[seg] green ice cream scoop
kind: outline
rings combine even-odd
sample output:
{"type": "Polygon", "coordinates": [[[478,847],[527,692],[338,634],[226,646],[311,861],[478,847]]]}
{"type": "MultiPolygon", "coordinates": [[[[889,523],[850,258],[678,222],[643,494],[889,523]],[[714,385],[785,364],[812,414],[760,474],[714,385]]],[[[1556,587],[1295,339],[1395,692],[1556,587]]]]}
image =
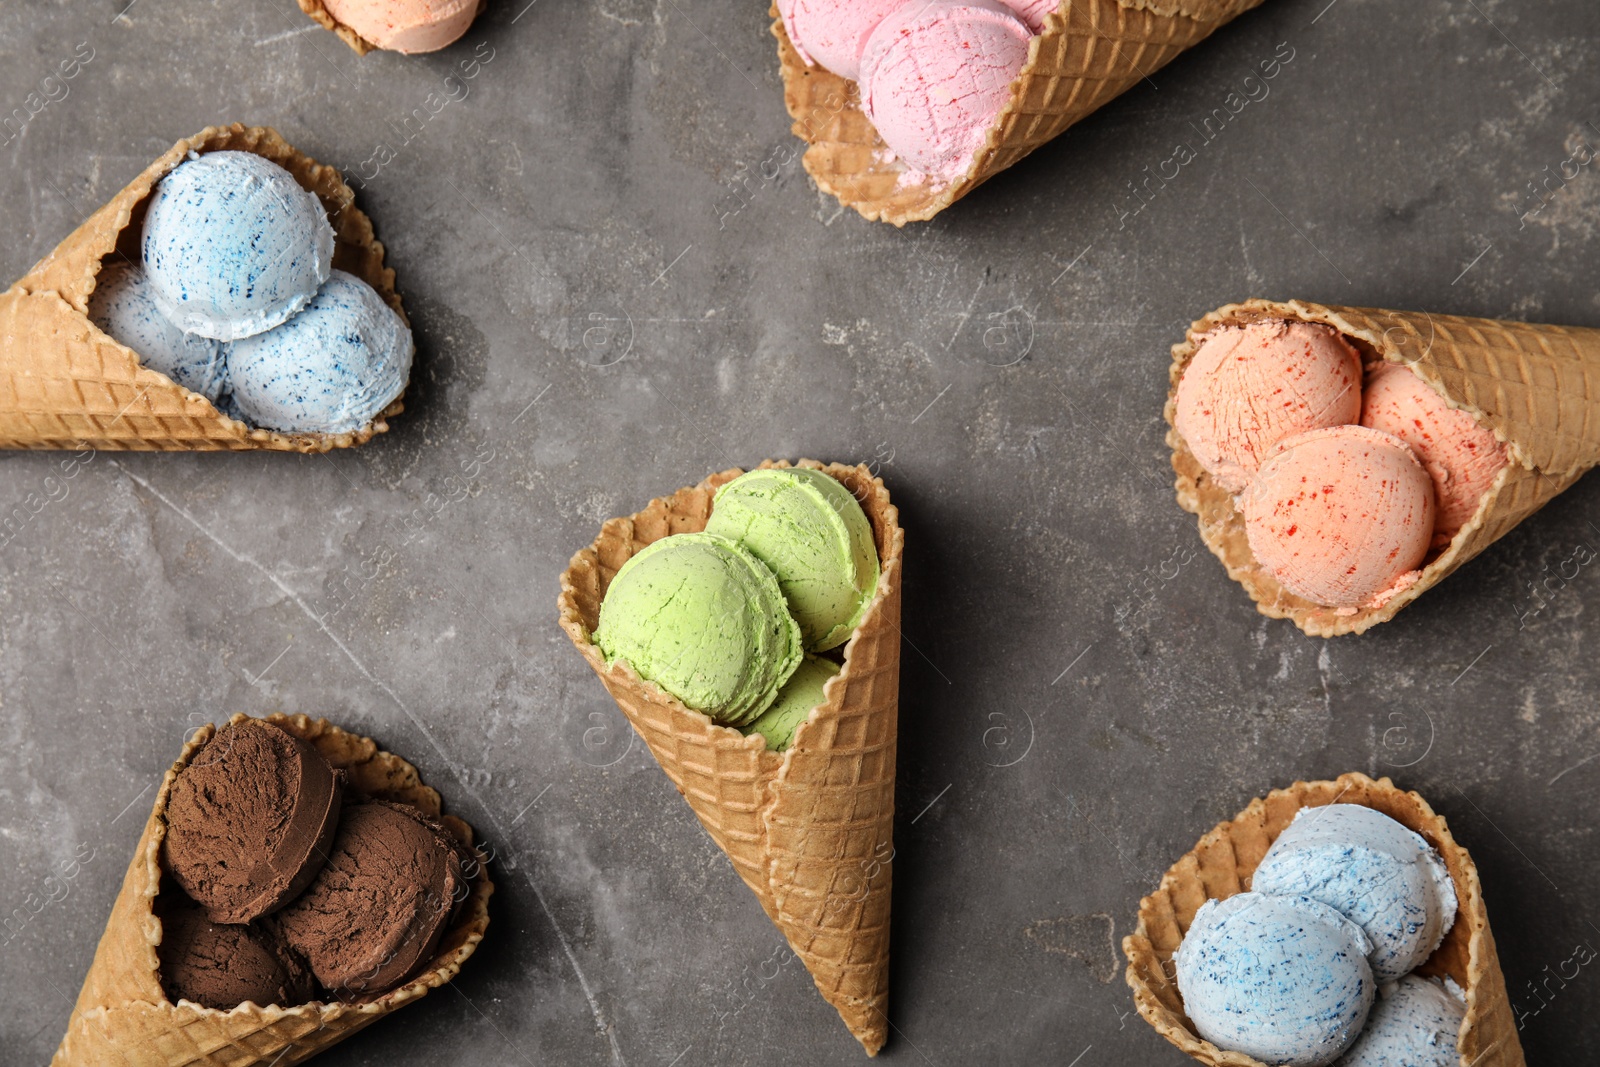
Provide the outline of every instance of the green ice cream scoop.
{"type": "Polygon", "coordinates": [[[828,660],[807,655],[780,692],[775,702],[756,721],[740,729],[746,735],[761,734],[769,751],[783,751],[790,747],[799,725],[805,721],[813,709],[824,702],[824,684],[839,672],[841,667],[828,660]]]}
{"type": "Polygon", "coordinates": [[[727,483],[717,492],[706,531],[738,541],[775,573],[798,625],[807,651],[824,651],[846,642],[872,598],[879,576],[879,562],[870,524],[855,496],[842,483],[823,472],[805,468],[753,470],[727,483]]]}
{"type": "Polygon", "coordinates": [[[594,639],[609,663],[624,659],[642,677],[724,725],[743,726],[765,712],[802,659],[800,633],[771,571],[741,545],[717,535],[698,533],[665,537],[637,553],[618,571],[604,598],[594,639]]]}

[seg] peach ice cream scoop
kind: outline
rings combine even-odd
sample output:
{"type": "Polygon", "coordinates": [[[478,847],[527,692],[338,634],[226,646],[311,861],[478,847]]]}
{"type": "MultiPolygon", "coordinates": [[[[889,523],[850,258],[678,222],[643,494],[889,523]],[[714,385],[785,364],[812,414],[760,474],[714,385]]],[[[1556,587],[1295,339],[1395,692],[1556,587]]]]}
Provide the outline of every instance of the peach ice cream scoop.
{"type": "Polygon", "coordinates": [[[408,54],[432,52],[445,48],[465,34],[480,9],[482,0],[323,0],[323,7],[335,20],[351,29],[378,48],[408,54]]]}
{"type": "Polygon", "coordinates": [[[1355,350],[1336,330],[1317,324],[1272,320],[1237,326],[1219,326],[1203,336],[1180,381],[1175,398],[1175,427],[1202,466],[1229,493],[1241,493],[1276,444],[1288,436],[1319,428],[1356,423],[1361,415],[1361,362],[1355,350]]]}
{"type": "Polygon", "coordinates": [[[1397,436],[1356,424],[1311,430],[1282,441],[1239,500],[1249,545],[1256,560],[1293,594],[1326,607],[1349,610],[1382,602],[1416,580],[1434,530],[1435,502],[1432,479],[1409,447],[1397,436]]]}
{"type": "Polygon", "coordinates": [[[1434,481],[1438,508],[1434,537],[1435,544],[1447,544],[1475,514],[1482,499],[1507,461],[1506,446],[1469,414],[1450,407],[1447,401],[1416,374],[1400,364],[1382,363],[1368,371],[1363,402],[1362,425],[1388,432],[1404,440],[1417,454],[1434,481]]]}

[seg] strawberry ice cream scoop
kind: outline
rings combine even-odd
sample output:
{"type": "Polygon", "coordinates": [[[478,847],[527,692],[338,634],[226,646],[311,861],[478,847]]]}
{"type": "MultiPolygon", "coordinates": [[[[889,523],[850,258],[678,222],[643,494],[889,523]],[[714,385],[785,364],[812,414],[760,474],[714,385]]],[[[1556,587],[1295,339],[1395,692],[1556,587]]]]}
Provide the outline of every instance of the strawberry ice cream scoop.
{"type": "Polygon", "coordinates": [[[1228,493],[1240,494],[1276,444],[1286,437],[1314,429],[1358,422],[1361,414],[1361,363],[1356,351],[1337,331],[1319,324],[1266,320],[1241,326],[1219,326],[1203,336],[1178,385],[1174,425],[1200,463],[1228,493]]]}
{"type": "Polygon", "coordinates": [[[1046,17],[1060,7],[1062,0],[1001,0],[1022,19],[1032,32],[1036,34],[1042,31],[1046,17]]]}
{"type": "Polygon", "coordinates": [[[1507,462],[1506,447],[1468,413],[1451,408],[1444,398],[1413,372],[1399,364],[1385,363],[1375,366],[1367,375],[1361,424],[1390,433],[1404,440],[1417,454],[1434,480],[1438,506],[1434,541],[1445,545],[1474,516],[1483,496],[1507,462]]]}
{"type": "Polygon", "coordinates": [[[808,65],[820,66],[837,75],[852,80],[859,78],[861,52],[869,35],[882,20],[902,5],[905,0],[778,0],[777,5],[790,41],[808,65]]]}
{"type": "Polygon", "coordinates": [[[1031,34],[1025,22],[995,0],[909,0],[878,24],[866,42],[860,63],[860,93],[863,110],[887,146],[913,169],[936,179],[951,180],[965,173],[1010,95],[1010,87],[1026,63],[1031,34]]]}
{"type": "Polygon", "coordinates": [[[1354,424],[1310,431],[1284,440],[1239,500],[1250,548],[1256,559],[1290,592],[1322,606],[1350,610],[1381,603],[1416,580],[1416,572],[1427,552],[1434,527],[1435,505],[1432,479],[1408,446],[1394,435],[1354,424]]]}

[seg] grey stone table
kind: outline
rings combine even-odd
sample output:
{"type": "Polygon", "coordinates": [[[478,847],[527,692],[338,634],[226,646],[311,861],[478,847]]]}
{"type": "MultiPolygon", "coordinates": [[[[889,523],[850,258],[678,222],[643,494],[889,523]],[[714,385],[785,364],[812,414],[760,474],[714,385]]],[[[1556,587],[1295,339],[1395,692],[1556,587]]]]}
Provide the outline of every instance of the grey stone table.
{"type": "MultiPolygon", "coordinates": [[[[1562,968],[1578,945],[1600,946],[1600,659],[1594,642],[1600,571],[1570,563],[1600,543],[1600,488],[1591,476],[1401,616],[1367,636],[1324,642],[1256,614],[1173,502],[1161,418],[1169,347],[1204,310],[1256,294],[1599,326],[1600,168],[1572,165],[1540,200],[1529,189],[1600,143],[1600,17],[1590,0],[1270,0],[932,223],[897,231],[842,211],[793,164],[764,0],[498,0],[459,45],[436,57],[356,56],[282,0],[0,0],[0,121],[75,52],[93,56],[0,146],[0,275],[14,279],[173,141],[214,122],[260,122],[358,177],[417,327],[419,360],[404,416],[370,446],[329,456],[96,454],[0,548],[0,993],[0,1062],[42,1064],[59,1037],[158,779],[191,727],[237,710],[323,713],[410,757],[502,856],[491,936],[457,982],[320,1058],[320,1064],[854,1064],[862,1054],[796,964],[756,981],[781,940],[554,624],[558,572],[604,521],[714,470],[780,456],[876,462],[908,528],[889,1063],[1138,1065],[1187,1063],[1132,1013],[1117,946],[1158,874],[1212,825],[1269,788],[1355,768],[1425,793],[1477,857],[1530,1063],[1582,1063],[1600,1058],[1600,967],[1562,968]],[[1280,74],[1147,203],[1130,190],[1280,46],[1293,52],[1280,74]],[[46,878],[84,856],[64,893],[46,878]],[[474,56],[476,77],[445,81],[474,56]]],[[[64,455],[0,454],[0,514],[39,492],[64,455]]]]}

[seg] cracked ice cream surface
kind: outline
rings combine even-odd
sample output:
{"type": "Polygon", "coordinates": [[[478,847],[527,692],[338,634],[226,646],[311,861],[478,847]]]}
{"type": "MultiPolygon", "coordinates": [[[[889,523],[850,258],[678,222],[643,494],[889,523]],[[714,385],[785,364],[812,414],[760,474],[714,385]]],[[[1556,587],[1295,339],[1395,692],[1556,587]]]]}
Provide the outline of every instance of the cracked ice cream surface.
{"type": "Polygon", "coordinates": [[[1367,374],[1361,424],[1399,436],[1416,452],[1434,481],[1438,504],[1434,543],[1445,544],[1474,516],[1483,497],[1507,462],[1507,447],[1466,412],[1451,408],[1444,398],[1408,368],[1391,362],[1375,365],[1367,374]]]}
{"type": "Polygon", "coordinates": [[[246,337],[275,327],[306,306],[329,275],[335,239],[321,202],[278,164],[250,152],[218,151],[192,156],[164,177],[152,195],[142,231],[142,255],[153,298],[167,318],[182,331],[225,341],[246,337]]]}
{"type": "Polygon", "coordinates": [[[1397,437],[1361,426],[1343,425],[1306,432],[1282,441],[1238,500],[1251,553],[1289,592],[1320,605],[1351,611],[1392,595],[1422,563],[1433,535],[1435,506],[1432,480],[1412,451],[1397,437]]]}
{"type": "Polygon", "coordinates": [[[1465,1015],[1465,1003],[1454,983],[1441,984],[1438,980],[1411,975],[1401,978],[1397,984],[1384,986],[1360,1038],[1345,1056],[1338,1061],[1336,1067],[1458,1067],[1460,1060],[1458,1052],[1459,1031],[1465,1015]]]}
{"type": "Polygon", "coordinates": [[[912,0],[879,23],[867,41],[861,57],[860,90],[863,110],[885,143],[912,168],[938,178],[956,178],[969,168],[991,125],[1010,98],[1010,87],[1026,63],[1031,34],[1025,22],[995,0],[912,0]]]}
{"type": "Polygon", "coordinates": [[[1238,326],[1219,326],[1203,335],[1180,381],[1175,402],[1175,427],[1199,462],[1229,493],[1240,494],[1280,440],[1309,430],[1358,422],[1361,415],[1362,368],[1357,353],[1339,333],[1323,325],[1273,320],[1238,326]]]}
{"type": "Polygon", "coordinates": [[[1252,888],[1255,892],[1307,895],[1335,908],[1362,927],[1374,946],[1370,961],[1378,982],[1392,982],[1426,962],[1454,923],[1458,899],[1442,858],[1420,836],[1384,814],[1361,805],[1335,804],[1301,810],[1270,848],[1253,876],[1252,888]]]}
{"type": "Polygon", "coordinates": [[[609,663],[624,660],[643,678],[723,724],[737,727],[749,724],[769,708],[802,659],[800,628],[790,613],[775,575],[758,558],[734,541],[706,532],[663,537],[629,559],[614,577],[606,593],[593,639],[609,663]]]}
{"type": "Polygon", "coordinates": [[[1370,943],[1360,928],[1331,907],[1305,896],[1270,896],[1247,891],[1223,900],[1209,900],[1200,907],[1175,956],[1176,974],[1185,1009],[1200,1035],[1220,1048],[1246,1053],[1268,1063],[1305,1067],[1325,1067],[1355,1042],[1371,1007],[1376,989],[1367,959],[1370,943]]]}

